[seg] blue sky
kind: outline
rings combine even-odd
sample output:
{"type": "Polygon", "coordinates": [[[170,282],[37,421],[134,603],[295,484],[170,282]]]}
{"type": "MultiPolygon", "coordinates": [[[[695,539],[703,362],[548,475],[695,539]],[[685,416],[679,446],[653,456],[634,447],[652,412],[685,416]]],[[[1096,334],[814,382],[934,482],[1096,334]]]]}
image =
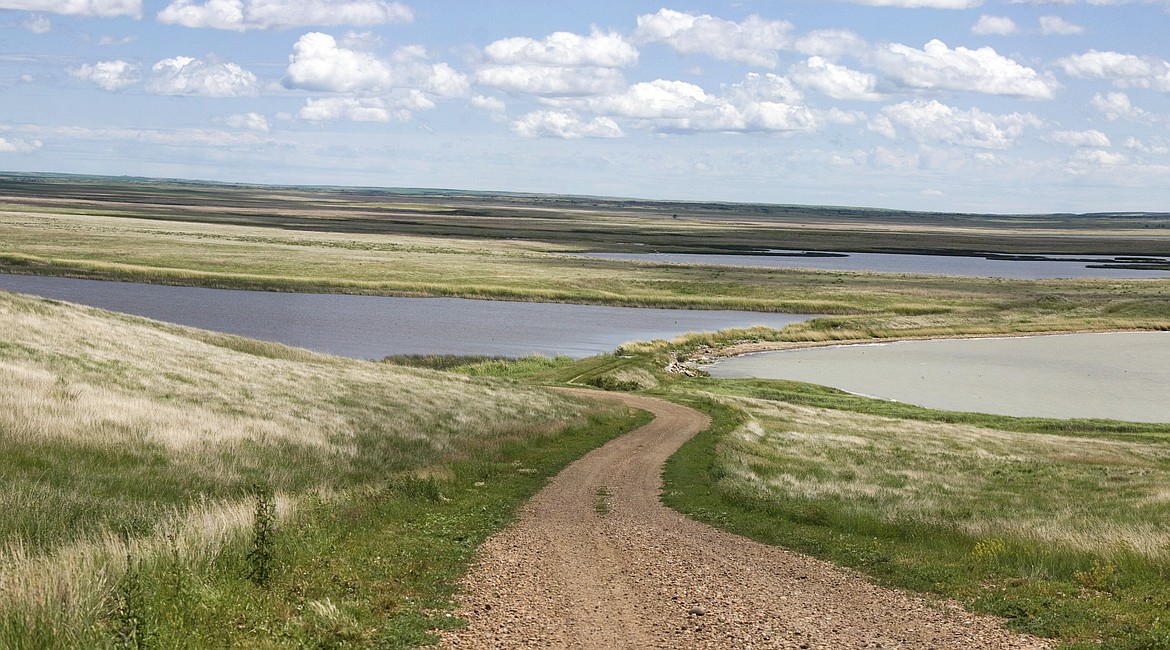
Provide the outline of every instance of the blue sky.
{"type": "Polygon", "coordinates": [[[133,175],[242,182],[451,188],[984,212],[1170,210],[1170,0],[917,0],[662,2],[291,0],[0,0],[0,170],[133,175]]]}

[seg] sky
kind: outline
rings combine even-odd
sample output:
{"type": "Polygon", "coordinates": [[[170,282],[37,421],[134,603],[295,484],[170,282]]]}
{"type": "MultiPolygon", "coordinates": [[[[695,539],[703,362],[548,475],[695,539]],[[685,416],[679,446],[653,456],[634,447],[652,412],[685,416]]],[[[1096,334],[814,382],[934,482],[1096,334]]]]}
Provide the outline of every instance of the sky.
{"type": "Polygon", "coordinates": [[[835,0],[710,2],[523,0],[0,0],[0,171],[125,175],[250,183],[442,188],[672,199],[1006,213],[1170,210],[1170,0],[835,0]]]}

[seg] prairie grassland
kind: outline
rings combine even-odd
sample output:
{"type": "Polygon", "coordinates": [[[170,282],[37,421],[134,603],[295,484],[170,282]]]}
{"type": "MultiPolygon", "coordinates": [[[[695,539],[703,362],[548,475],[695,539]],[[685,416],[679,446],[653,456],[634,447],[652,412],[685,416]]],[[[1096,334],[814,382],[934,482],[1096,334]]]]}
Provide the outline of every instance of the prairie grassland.
{"type": "Polygon", "coordinates": [[[1066,642],[1065,648],[1169,648],[1170,564],[1170,426],[1089,420],[1047,420],[937,411],[879,401],[794,382],[684,380],[667,387],[671,395],[710,410],[717,426],[693,439],[670,460],[665,475],[667,503],[702,520],[768,542],[807,552],[860,570],[887,584],[954,597],[977,609],[1006,617],[1013,628],[1066,642]]]}
{"type": "Polygon", "coordinates": [[[168,554],[183,557],[183,567],[211,568],[224,545],[239,544],[252,524],[256,485],[276,494],[278,518],[297,511],[305,500],[340,506],[399,476],[431,476],[442,481],[459,462],[490,463],[495,450],[520,442],[532,445],[602,412],[561,395],[498,382],[337,358],[8,293],[0,294],[0,533],[0,646],[24,648],[32,628],[49,635],[51,645],[79,643],[73,632],[93,629],[107,610],[119,575],[125,574],[127,553],[144,563],[168,554]]]}
{"type": "Polygon", "coordinates": [[[522,240],[437,238],[412,235],[323,232],[70,214],[47,214],[0,211],[0,271],[205,286],[297,291],[443,296],[664,307],[711,308],[842,315],[786,330],[784,336],[801,340],[859,338],[879,336],[1157,327],[1170,323],[1170,280],[1003,281],[998,279],[941,277],[643,263],[577,258],[559,254],[534,231],[522,240]]]}
{"type": "Polygon", "coordinates": [[[949,529],[976,539],[997,538],[1007,542],[1089,554],[1108,562],[1136,555],[1170,567],[1170,491],[1170,439],[1122,441],[1001,431],[974,426],[900,420],[741,398],[731,403],[749,412],[753,418],[726,440],[720,461],[725,489],[763,500],[820,505],[846,519],[874,519],[884,524],[949,529]]]}

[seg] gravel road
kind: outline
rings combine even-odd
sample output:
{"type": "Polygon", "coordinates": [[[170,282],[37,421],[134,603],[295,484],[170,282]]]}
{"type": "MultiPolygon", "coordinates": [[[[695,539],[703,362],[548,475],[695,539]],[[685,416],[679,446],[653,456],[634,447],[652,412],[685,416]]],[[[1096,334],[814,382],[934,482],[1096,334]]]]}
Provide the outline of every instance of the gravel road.
{"type": "Polygon", "coordinates": [[[458,615],[470,621],[467,628],[442,632],[442,648],[932,648],[937,649],[1046,648],[1046,641],[1008,632],[993,619],[972,615],[953,603],[932,601],[870,584],[860,575],[812,558],[745,539],[690,520],[659,504],[662,464],[684,441],[709,425],[706,416],[682,406],[643,396],[576,391],[580,396],[619,400],[654,413],[655,421],[592,452],[564,470],[524,508],[518,523],[487,540],[464,584],[458,615]]]}

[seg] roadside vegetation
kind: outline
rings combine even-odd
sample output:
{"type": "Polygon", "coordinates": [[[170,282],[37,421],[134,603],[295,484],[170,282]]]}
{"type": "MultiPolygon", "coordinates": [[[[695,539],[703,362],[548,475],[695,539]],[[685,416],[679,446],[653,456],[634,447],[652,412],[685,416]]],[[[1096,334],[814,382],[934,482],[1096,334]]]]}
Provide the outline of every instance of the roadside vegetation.
{"type": "Polygon", "coordinates": [[[664,501],[670,506],[715,526],[856,568],[881,583],[956,599],[974,610],[1004,617],[1013,629],[1059,640],[1063,649],[1137,649],[1170,647],[1170,528],[1170,424],[1012,417],[935,410],[867,398],[804,383],[769,380],[715,380],[661,372],[670,361],[716,345],[744,341],[750,330],[642,343],[540,374],[541,381],[555,379],[602,387],[636,371],[655,377],[649,392],[702,409],[713,417],[714,426],[685,445],[666,465],[664,501]]]}
{"type": "Polygon", "coordinates": [[[635,425],[639,416],[519,385],[338,358],[0,292],[0,506],[6,515],[0,520],[0,646],[8,648],[77,647],[200,647],[248,645],[265,638],[279,645],[393,647],[423,641],[427,628],[443,625],[454,584],[479,541],[509,520],[512,510],[562,466],[591,447],[635,425]]]}

